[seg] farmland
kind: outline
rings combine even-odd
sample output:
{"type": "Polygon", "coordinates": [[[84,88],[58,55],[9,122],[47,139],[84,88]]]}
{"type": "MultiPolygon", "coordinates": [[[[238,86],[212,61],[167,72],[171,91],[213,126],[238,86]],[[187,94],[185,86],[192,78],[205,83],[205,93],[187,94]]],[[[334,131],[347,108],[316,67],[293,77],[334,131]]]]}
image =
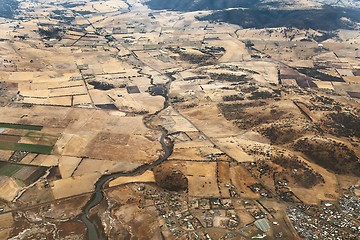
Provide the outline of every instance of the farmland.
{"type": "MultiPolygon", "coordinates": [[[[220,1],[104,0],[87,2],[66,0],[29,1],[22,1],[10,16],[0,15],[0,239],[248,239],[265,237],[269,239],[289,239],[312,238],[308,222],[316,222],[316,216],[332,211],[346,221],[346,228],[340,228],[344,223],[337,221],[330,225],[332,237],[351,239],[358,234],[354,228],[359,196],[359,117],[360,69],[359,58],[358,9],[349,7],[355,1],[344,1],[343,6],[326,7],[319,1],[299,1],[286,4],[282,1],[220,1]],[[334,19],[327,19],[328,13],[335,12],[334,19]],[[304,15],[309,21],[300,21],[304,15]]],[[[317,226],[318,239],[328,239],[325,220],[317,226]]]]}

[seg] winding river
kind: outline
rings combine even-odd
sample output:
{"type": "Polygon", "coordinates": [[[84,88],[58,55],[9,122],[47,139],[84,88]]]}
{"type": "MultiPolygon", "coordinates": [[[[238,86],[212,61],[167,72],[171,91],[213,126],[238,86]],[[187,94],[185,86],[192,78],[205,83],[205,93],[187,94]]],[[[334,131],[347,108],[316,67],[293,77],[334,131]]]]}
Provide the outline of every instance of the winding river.
{"type": "MultiPolygon", "coordinates": [[[[148,115],[143,118],[144,123],[147,128],[157,130],[161,130],[162,134],[160,139],[160,143],[162,147],[164,154],[157,160],[149,164],[142,165],[134,170],[130,172],[122,172],[105,175],[100,178],[95,184],[95,189],[89,202],[88,201],[84,208],[81,216],[80,214],[80,218],[87,227],[87,234],[89,240],[104,240],[104,238],[99,230],[96,226],[89,218],[89,213],[92,208],[96,206],[102,201],[104,197],[104,193],[103,191],[105,184],[114,179],[120,177],[125,177],[141,175],[146,171],[160,164],[166,160],[171,155],[173,148],[173,144],[167,144],[166,141],[168,134],[167,130],[161,126],[153,127],[149,124],[151,122],[152,118],[165,109],[168,105],[168,100],[167,91],[173,79],[169,78],[169,82],[163,86],[166,89],[160,93],[165,99],[163,108],[155,113],[148,115]]],[[[151,81],[151,85],[155,86],[152,79],[151,81]]]]}
{"type": "Polygon", "coordinates": [[[89,202],[85,205],[82,216],[79,218],[83,221],[87,228],[88,240],[104,240],[96,226],[89,218],[89,211],[101,202],[104,196],[103,189],[105,184],[110,181],[116,178],[120,177],[124,177],[140,175],[146,171],[160,164],[166,160],[170,156],[172,152],[172,146],[168,146],[165,141],[166,139],[167,133],[164,129],[160,140],[164,153],[164,155],[154,162],[150,164],[146,164],[141,166],[137,168],[133,171],[125,173],[115,173],[103,176],[96,182],[95,186],[95,190],[89,202]]]}

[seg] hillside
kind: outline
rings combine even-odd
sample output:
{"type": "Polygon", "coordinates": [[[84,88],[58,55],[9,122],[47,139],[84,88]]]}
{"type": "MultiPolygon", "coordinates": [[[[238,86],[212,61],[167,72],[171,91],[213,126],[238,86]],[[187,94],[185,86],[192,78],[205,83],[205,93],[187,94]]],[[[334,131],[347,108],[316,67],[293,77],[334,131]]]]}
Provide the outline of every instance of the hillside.
{"type": "Polygon", "coordinates": [[[228,8],[237,8],[241,7],[246,8],[253,7],[257,4],[261,2],[261,0],[224,0],[220,1],[216,0],[196,0],[198,1],[190,0],[177,1],[159,0],[152,0],[147,2],[148,6],[153,9],[159,10],[164,9],[182,11],[187,11],[210,10],[220,10],[228,8]]]}
{"type": "Polygon", "coordinates": [[[313,29],[330,31],[338,29],[354,29],[360,21],[360,9],[350,9],[326,6],[321,9],[297,10],[281,10],[259,9],[245,9],[243,10],[239,9],[218,11],[206,16],[199,18],[201,20],[218,21],[236,24],[244,28],[261,28],[284,27],[295,27],[301,29],[307,29],[311,28],[313,29]]]}
{"type": "Polygon", "coordinates": [[[0,0],[0,17],[8,18],[12,18],[14,14],[17,9],[19,4],[18,1],[14,0],[0,0]]]}

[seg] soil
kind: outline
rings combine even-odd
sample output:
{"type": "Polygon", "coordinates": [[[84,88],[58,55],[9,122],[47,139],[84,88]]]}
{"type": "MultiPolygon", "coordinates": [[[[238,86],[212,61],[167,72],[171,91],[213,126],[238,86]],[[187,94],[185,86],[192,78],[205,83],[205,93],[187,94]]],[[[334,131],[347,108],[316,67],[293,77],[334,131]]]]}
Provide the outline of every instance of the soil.
{"type": "Polygon", "coordinates": [[[68,221],[66,222],[60,223],[58,226],[58,232],[59,236],[61,239],[66,237],[70,235],[68,234],[71,233],[77,235],[84,236],[86,232],[85,226],[84,226],[82,222],[78,221],[68,221]]]}

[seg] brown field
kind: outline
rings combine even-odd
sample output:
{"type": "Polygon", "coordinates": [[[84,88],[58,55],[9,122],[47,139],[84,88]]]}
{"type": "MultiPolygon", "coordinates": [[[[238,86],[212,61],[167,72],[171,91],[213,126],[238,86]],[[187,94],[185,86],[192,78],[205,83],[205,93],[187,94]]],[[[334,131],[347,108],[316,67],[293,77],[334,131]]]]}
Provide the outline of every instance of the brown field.
{"type": "MultiPolygon", "coordinates": [[[[106,239],[185,239],[206,238],[206,232],[213,239],[228,238],[230,232],[234,239],[250,239],[261,232],[253,223],[256,214],[265,214],[271,226],[267,239],[275,239],[275,233],[282,232],[284,239],[298,239],[285,210],[296,203],[282,199],[282,191],[293,194],[296,201],[316,206],[323,200],[335,202],[354,185],[359,184],[359,119],[360,67],[357,47],[360,39],[357,30],[338,30],[326,40],[327,33],[311,29],[284,28],[244,29],[232,24],[200,21],[195,17],[207,15],[210,11],[181,12],[177,11],[155,11],[148,8],[142,0],[106,0],[83,2],[49,0],[22,2],[14,19],[0,18],[0,124],[0,141],[4,149],[10,146],[14,149],[0,151],[0,160],[7,165],[0,177],[0,207],[13,213],[0,213],[0,239],[87,239],[86,229],[79,217],[94,190],[94,185],[104,174],[127,173],[127,177],[117,177],[103,186],[105,198],[89,212],[90,220],[99,226],[106,239]],[[160,143],[161,131],[167,134],[166,143],[171,153],[163,162],[151,165],[166,153],[160,143]],[[48,154],[36,152],[37,145],[54,147],[48,154]],[[156,96],[155,84],[166,85],[166,92],[156,96]],[[131,172],[146,164],[146,172],[131,177],[131,172]],[[26,144],[32,144],[29,150],[18,150],[26,144]],[[227,226],[231,217],[234,227],[227,226]],[[249,186],[262,188],[253,191],[249,186]],[[41,127],[32,131],[33,125],[41,127]],[[20,191],[19,198],[12,202],[20,191]]],[[[300,1],[278,8],[299,9],[321,6],[313,1],[300,1]]]]}
{"type": "Polygon", "coordinates": [[[15,179],[9,177],[1,176],[0,183],[1,181],[1,186],[0,191],[1,193],[0,198],[6,201],[12,201],[17,195],[17,194],[21,189],[21,187],[16,183],[15,179]]]}
{"type": "Polygon", "coordinates": [[[201,196],[216,197],[220,195],[219,190],[217,185],[216,174],[216,163],[206,163],[190,162],[186,164],[186,172],[184,173],[187,177],[189,184],[189,196],[201,196]],[[206,191],[203,190],[206,189],[206,191]]]}
{"type": "Polygon", "coordinates": [[[252,191],[251,190],[251,189],[247,187],[253,184],[259,183],[256,179],[249,174],[244,167],[240,166],[233,166],[230,170],[230,174],[232,183],[235,187],[239,195],[246,198],[259,198],[259,194],[252,191]]]}

